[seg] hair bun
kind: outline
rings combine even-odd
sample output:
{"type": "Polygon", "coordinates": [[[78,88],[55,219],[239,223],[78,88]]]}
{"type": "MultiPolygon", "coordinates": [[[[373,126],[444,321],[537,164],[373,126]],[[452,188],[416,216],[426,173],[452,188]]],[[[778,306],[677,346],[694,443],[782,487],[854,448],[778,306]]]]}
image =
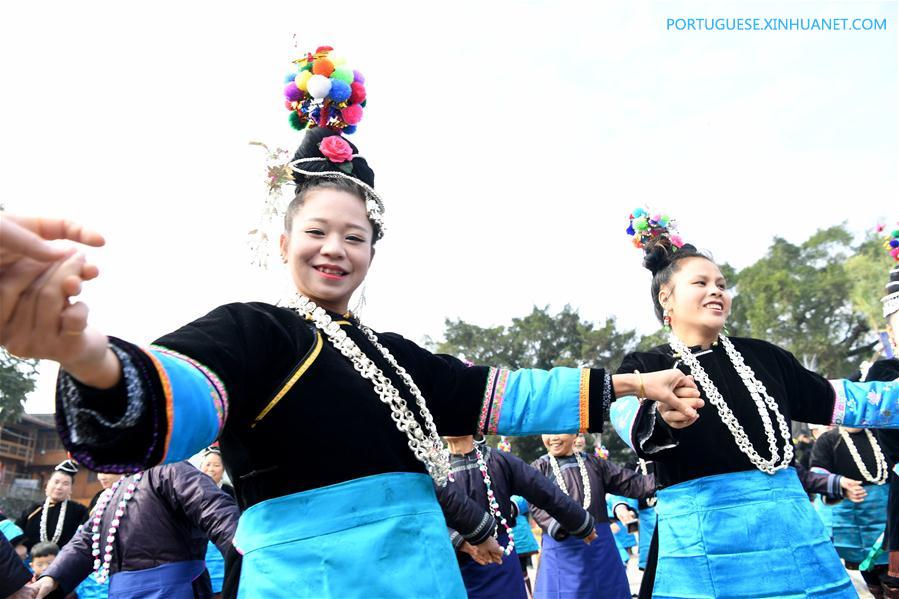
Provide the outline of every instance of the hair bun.
{"type": "Polygon", "coordinates": [[[660,238],[658,242],[653,243],[644,248],[644,253],[643,266],[647,269],[654,275],[668,266],[671,262],[672,254],[666,244],[660,238]]]}

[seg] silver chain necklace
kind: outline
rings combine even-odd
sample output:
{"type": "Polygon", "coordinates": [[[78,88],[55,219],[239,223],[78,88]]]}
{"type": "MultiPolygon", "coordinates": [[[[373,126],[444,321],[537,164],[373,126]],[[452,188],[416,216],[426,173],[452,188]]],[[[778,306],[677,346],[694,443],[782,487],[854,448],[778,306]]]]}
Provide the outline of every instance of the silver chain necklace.
{"type": "Polygon", "coordinates": [[[721,336],[720,341],[736,371],[750,394],[762,421],[768,443],[771,459],[765,459],[755,449],[745,431],[704,369],[685,343],[672,332],[669,336],[669,343],[677,356],[690,370],[697,382],[705,392],[707,399],[716,409],[722,421],[733,435],[738,447],[758,469],[768,474],[772,474],[789,466],[792,460],[794,452],[790,430],[786,420],[773,397],[768,393],[763,383],[757,379],[752,369],[745,362],[741,354],[737,351],[728,337],[721,336]],[[769,411],[775,416],[780,434],[784,442],[782,460],[779,454],[778,442],[770,416],[769,411]]]}
{"type": "Polygon", "coordinates": [[[392,418],[397,428],[406,434],[409,447],[417,459],[424,464],[429,474],[439,486],[445,485],[450,471],[449,453],[438,435],[433,419],[420,390],[408,373],[379,341],[373,332],[366,326],[359,324],[359,328],[393,368],[410,389],[425,425],[425,433],[404,399],[388,377],[383,372],[359,347],[324,310],[308,298],[297,293],[286,304],[301,316],[310,320],[328,337],[334,347],[350,360],[356,370],[362,377],[370,380],[381,401],[390,407],[392,418]]]}
{"type": "Polygon", "coordinates": [[[40,521],[40,525],[39,534],[41,542],[51,542],[57,545],[62,535],[68,500],[62,501],[54,533],[52,538],[48,538],[47,523],[47,519],[50,506],[50,498],[47,497],[44,503],[40,521]]]}
{"type": "Polygon", "coordinates": [[[860,454],[849,433],[844,427],[840,427],[840,434],[846,445],[859,471],[865,480],[876,485],[882,485],[886,482],[889,472],[889,470],[886,459],[876,439],[870,430],[864,429],[874,454],[877,474],[873,476],[866,467],[860,454]]]}
{"type": "MultiPolygon", "coordinates": [[[[591,493],[591,488],[587,472],[581,452],[575,452],[574,454],[581,477],[584,490],[584,496],[582,505],[585,510],[589,510],[592,498],[591,493]]],[[[570,494],[561,472],[557,459],[553,456],[549,455],[550,464],[559,487],[565,494],[570,496],[570,494]]]]}

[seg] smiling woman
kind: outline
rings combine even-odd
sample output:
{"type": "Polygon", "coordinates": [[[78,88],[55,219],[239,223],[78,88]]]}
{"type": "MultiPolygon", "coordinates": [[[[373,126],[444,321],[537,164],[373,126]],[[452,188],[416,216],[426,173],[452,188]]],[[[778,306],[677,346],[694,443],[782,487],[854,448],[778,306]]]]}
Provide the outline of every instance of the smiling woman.
{"type": "Polygon", "coordinates": [[[617,431],[642,459],[653,460],[660,487],[656,507],[658,521],[640,596],[688,597],[739,596],[857,597],[855,591],[792,466],[794,451],[790,427],[790,419],[819,424],[843,423],[867,427],[897,427],[897,418],[888,408],[899,399],[899,384],[832,382],[804,368],[791,353],[758,339],[726,337],[723,333],[731,302],[725,279],[714,261],[691,245],[682,243],[661,218],[638,210],[631,216],[635,245],[644,249],[644,266],[652,272],[651,292],[657,316],[669,331],[669,344],[626,356],[618,372],[649,372],[675,367],[694,377],[704,398],[711,406],[685,428],[673,429],[669,424],[682,425],[684,417],[650,401],[639,403],[633,397],[615,403],[612,416],[617,431]]]}
{"type": "MultiPolygon", "coordinates": [[[[157,464],[181,461],[217,440],[243,512],[235,536],[230,568],[239,567],[239,589],[224,587],[224,596],[255,597],[404,597],[463,598],[466,594],[433,485],[445,485],[451,465],[440,435],[505,434],[599,431],[616,394],[643,393],[692,417],[699,404],[695,385],[677,369],[641,376],[587,368],[509,369],[470,365],[452,356],[432,354],[396,333],[375,333],[346,310],[350,295],[364,280],[383,229],[384,204],[374,188],[374,173],[356,147],[345,139],[360,118],[365,96],[362,77],[324,47],[295,61],[287,91],[291,123],[306,132],[289,169],[298,192],[287,210],[280,246],[295,292],[277,305],[259,302],[225,304],[143,348],[89,328],[61,334],[57,324],[69,301],[62,283],[81,264],[69,259],[41,281],[41,293],[22,293],[22,307],[10,322],[11,351],[23,356],[55,359],[62,365],[57,394],[57,425],[65,445],[83,465],[105,472],[136,472],[157,464]],[[307,446],[329,448],[296,469],[298,436],[307,446]],[[333,443],[338,429],[344,442],[333,443]]],[[[171,582],[153,567],[143,574],[164,594],[171,582]]]]}

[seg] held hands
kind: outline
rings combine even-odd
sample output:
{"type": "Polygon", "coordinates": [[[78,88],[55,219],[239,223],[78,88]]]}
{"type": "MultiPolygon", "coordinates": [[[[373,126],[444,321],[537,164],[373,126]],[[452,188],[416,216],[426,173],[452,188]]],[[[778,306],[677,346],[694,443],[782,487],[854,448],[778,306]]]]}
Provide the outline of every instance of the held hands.
{"type": "Polygon", "coordinates": [[[51,577],[47,576],[41,578],[37,581],[25,587],[32,590],[35,594],[31,595],[37,599],[41,599],[45,597],[55,590],[58,586],[57,581],[51,577]]]}
{"type": "Polygon", "coordinates": [[[855,480],[845,477],[841,477],[840,486],[843,492],[843,496],[850,501],[855,503],[859,503],[863,501],[867,495],[867,493],[860,481],[855,480]]]}
{"type": "Polygon", "coordinates": [[[675,429],[684,428],[693,424],[699,417],[698,410],[704,406],[704,402],[700,397],[700,393],[694,381],[692,376],[685,375],[676,368],[662,371],[641,374],[646,397],[657,402],[659,414],[668,425],[675,429]]]}
{"type": "Polygon", "coordinates": [[[493,536],[489,536],[487,540],[477,545],[472,545],[466,541],[460,548],[461,551],[467,554],[476,562],[481,565],[498,564],[502,564],[503,551],[496,540],[493,536]]]}
{"type": "Polygon", "coordinates": [[[55,219],[21,216],[0,211],[0,271],[26,257],[46,264],[60,260],[72,254],[74,250],[61,248],[48,243],[48,240],[65,239],[96,247],[102,246],[105,242],[101,235],[76,223],[63,219],[55,219]]]}
{"type": "Polygon", "coordinates": [[[621,523],[622,525],[626,526],[637,519],[631,510],[624,504],[620,504],[615,507],[614,513],[616,517],[621,523]]]}
{"type": "Polygon", "coordinates": [[[583,539],[582,539],[584,543],[588,545],[592,543],[597,538],[597,534],[595,530],[596,529],[592,530],[588,536],[583,539]]]}

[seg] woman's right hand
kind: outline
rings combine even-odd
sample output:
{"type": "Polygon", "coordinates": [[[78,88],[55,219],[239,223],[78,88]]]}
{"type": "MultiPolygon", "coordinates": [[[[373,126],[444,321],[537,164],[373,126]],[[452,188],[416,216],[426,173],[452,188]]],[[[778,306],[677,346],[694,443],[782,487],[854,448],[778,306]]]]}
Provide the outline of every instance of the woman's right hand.
{"type": "Polygon", "coordinates": [[[57,589],[58,585],[57,581],[51,577],[46,576],[33,583],[29,584],[27,588],[37,591],[35,597],[38,599],[44,598],[52,592],[57,589]]]}
{"type": "MultiPolygon", "coordinates": [[[[87,327],[88,308],[82,301],[71,305],[68,299],[81,293],[82,282],[97,275],[96,268],[86,264],[84,255],[76,254],[51,265],[31,282],[15,299],[14,306],[9,314],[5,305],[3,314],[6,318],[0,331],[0,342],[11,354],[24,358],[47,359],[59,362],[62,367],[87,384],[92,384],[91,379],[95,370],[109,365],[108,342],[105,335],[87,327]]],[[[26,270],[22,270],[21,277],[26,278],[35,274],[26,270]]],[[[116,368],[118,361],[112,356],[116,368]]]]}

